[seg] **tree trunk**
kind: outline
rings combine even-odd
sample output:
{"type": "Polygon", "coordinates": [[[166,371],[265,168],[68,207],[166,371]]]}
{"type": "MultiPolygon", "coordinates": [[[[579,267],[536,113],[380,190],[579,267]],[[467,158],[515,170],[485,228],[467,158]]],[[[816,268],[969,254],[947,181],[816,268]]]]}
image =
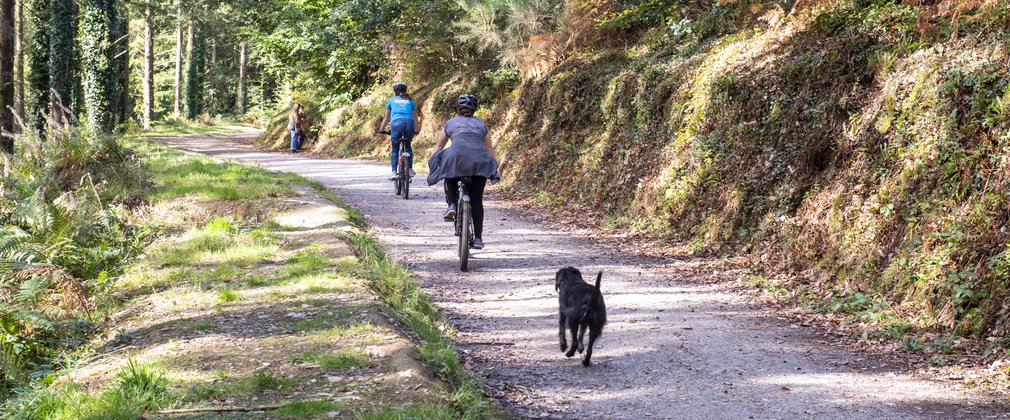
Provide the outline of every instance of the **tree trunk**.
{"type": "Polygon", "coordinates": [[[82,56],[85,110],[89,127],[93,133],[98,134],[111,132],[116,120],[118,84],[117,67],[115,63],[116,7],[115,0],[83,0],[80,4],[80,40],[82,56]]]}
{"type": "Polygon", "coordinates": [[[15,96],[14,77],[14,45],[15,41],[14,14],[14,0],[0,0],[0,129],[2,129],[2,150],[9,154],[13,154],[13,138],[8,136],[13,136],[15,96]]]}
{"type": "Polygon", "coordinates": [[[182,0],[178,0],[176,14],[177,21],[176,40],[175,81],[174,113],[177,117],[182,114],[182,99],[183,77],[183,57],[184,49],[183,28],[184,18],[182,0]]]}
{"type": "MultiPolygon", "coordinates": [[[[24,57],[23,0],[16,0],[15,3],[15,66],[15,100],[16,104],[15,111],[19,124],[24,124],[25,101],[24,88],[25,90],[24,75],[24,57]]],[[[20,132],[20,125],[15,129],[20,132]]]]}
{"type": "Polygon", "coordinates": [[[240,45],[239,73],[237,95],[237,110],[239,115],[245,115],[247,103],[247,92],[246,88],[247,70],[247,43],[243,40],[240,45]]]}
{"type": "MultiPolygon", "coordinates": [[[[50,31],[35,30],[32,37],[28,39],[26,46],[27,52],[27,65],[31,70],[26,79],[26,124],[44,135],[46,120],[44,116],[49,114],[50,76],[49,62],[50,48],[50,31]]],[[[50,20],[50,0],[33,0],[28,5],[28,11],[25,22],[28,28],[38,28],[47,27],[50,20]]]]}
{"type": "Polygon", "coordinates": [[[50,17],[48,25],[50,36],[49,69],[50,82],[49,86],[50,100],[54,120],[66,125],[76,106],[74,99],[77,86],[78,55],[76,49],[76,25],[70,23],[76,20],[76,6],[73,0],[51,0],[50,5],[50,17]]]}
{"type": "Polygon", "coordinates": [[[152,125],[154,96],[154,24],[152,7],[149,1],[145,7],[145,41],[144,82],[144,95],[143,128],[150,131],[152,125]]]}
{"type": "Polygon", "coordinates": [[[188,32],[187,57],[184,103],[183,107],[185,115],[188,119],[193,119],[199,116],[203,111],[203,85],[205,61],[205,47],[203,37],[201,23],[195,18],[190,21],[188,32]]]}
{"type": "Polygon", "coordinates": [[[113,31],[110,39],[113,43],[110,53],[113,61],[113,70],[116,80],[114,103],[114,115],[115,124],[122,124],[129,120],[133,111],[129,87],[130,81],[130,44],[129,15],[127,5],[111,0],[110,19],[113,24],[113,31]]]}

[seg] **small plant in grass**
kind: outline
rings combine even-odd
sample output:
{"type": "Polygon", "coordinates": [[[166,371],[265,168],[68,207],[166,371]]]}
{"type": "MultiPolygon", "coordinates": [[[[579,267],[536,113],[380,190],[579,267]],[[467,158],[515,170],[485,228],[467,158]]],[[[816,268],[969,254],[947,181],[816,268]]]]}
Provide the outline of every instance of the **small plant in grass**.
{"type": "Polygon", "coordinates": [[[286,261],[288,265],[283,269],[283,274],[288,277],[298,277],[314,273],[329,267],[332,260],[319,252],[318,246],[313,245],[309,247],[298,251],[286,261]]]}
{"type": "Polygon", "coordinates": [[[255,392],[272,391],[279,391],[289,388],[296,383],[293,379],[275,376],[269,372],[263,371],[257,371],[254,375],[251,382],[255,392]]]}
{"type": "Polygon", "coordinates": [[[213,323],[212,323],[208,321],[202,321],[197,323],[193,326],[193,330],[196,331],[208,331],[213,329],[214,327],[213,323]]]}
{"type": "Polygon", "coordinates": [[[353,367],[362,367],[369,366],[371,362],[368,356],[362,350],[348,348],[344,348],[334,352],[310,352],[298,357],[292,359],[292,363],[298,364],[305,363],[317,364],[324,369],[345,369],[353,367]]]}
{"type": "Polygon", "coordinates": [[[218,298],[223,302],[231,302],[236,301],[241,299],[241,296],[236,292],[229,289],[223,289],[218,292],[218,298]]]}

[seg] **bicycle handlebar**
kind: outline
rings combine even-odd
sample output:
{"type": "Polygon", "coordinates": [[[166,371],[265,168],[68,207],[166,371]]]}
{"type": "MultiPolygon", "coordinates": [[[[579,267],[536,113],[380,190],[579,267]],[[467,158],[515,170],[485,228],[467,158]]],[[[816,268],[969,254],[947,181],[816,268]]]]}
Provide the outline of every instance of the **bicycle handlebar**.
{"type": "Polygon", "coordinates": [[[381,130],[377,132],[380,134],[387,135],[389,135],[392,133],[389,131],[381,130]]]}

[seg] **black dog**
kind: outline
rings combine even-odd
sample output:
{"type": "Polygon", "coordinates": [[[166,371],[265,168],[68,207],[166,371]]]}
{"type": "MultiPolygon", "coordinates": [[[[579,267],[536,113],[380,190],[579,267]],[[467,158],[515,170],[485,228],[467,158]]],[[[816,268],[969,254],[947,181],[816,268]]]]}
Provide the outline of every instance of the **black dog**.
{"type": "Polygon", "coordinates": [[[606,309],[600,289],[602,271],[598,274],[595,287],[585,282],[579,270],[573,267],[566,267],[559,270],[556,274],[556,289],[559,293],[559,337],[561,352],[567,350],[566,357],[573,357],[576,351],[584,352],[583,340],[587,327],[589,331],[589,342],[585,350],[585,357],[582,364],[589,367],[593,344],[601,334],[606,321],[606,309]],[[572,335],[573,344],[569,350],[567,343],[565,329],[566,324],[572,335]]]}

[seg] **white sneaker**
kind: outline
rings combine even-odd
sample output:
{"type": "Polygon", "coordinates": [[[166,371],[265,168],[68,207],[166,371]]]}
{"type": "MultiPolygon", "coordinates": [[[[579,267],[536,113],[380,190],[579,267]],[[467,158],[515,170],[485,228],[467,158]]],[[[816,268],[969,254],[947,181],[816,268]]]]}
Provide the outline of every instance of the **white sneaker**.
{"type": "Polygon", "coordinates": [[[397,174],[394,170],[390,175],[389,180],[396,180],[397,178],[397,174]]]}
{"type": "Polygon", "coordinates": [[[414,177],[416,174],[416,173],[413,169],[409,169],[409,175],[410,177],[414,177]]]}

